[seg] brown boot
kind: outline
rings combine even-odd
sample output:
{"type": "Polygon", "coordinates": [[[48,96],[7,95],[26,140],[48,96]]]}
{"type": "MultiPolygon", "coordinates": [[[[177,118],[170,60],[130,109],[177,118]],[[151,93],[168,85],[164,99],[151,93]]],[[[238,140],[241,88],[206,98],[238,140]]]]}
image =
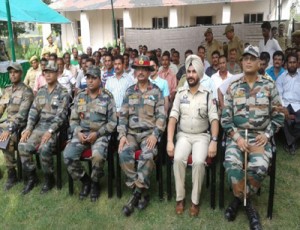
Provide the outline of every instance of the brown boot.
{"type": "Polygon", "coordinates": [[[191,203],[191,206],[189,210],[190,211],[190,215],[193,217],[194,217],[198,216],[199,212],[199,205],[195,205],[192,201],[191,203]]]}
{"type": "Polygon", "coordinates": [[[180,215],[184,212],[185,202],[184,200],[180,200],[182,201],[177,201],[176,208],[176,214],[180,215]]]}

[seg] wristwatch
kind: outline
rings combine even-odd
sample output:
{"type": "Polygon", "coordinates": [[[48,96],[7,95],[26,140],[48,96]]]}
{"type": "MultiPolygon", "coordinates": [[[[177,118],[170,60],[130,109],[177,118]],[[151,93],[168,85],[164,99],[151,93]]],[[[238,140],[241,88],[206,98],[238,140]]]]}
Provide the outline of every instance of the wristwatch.
{"type": "Polygon", "coordinates": [[[265,135],[268,139],[269,140],[270,140],[270,136],[271,137],[269,133],[265,133],[265,135]]]}
{"type": "Polygon", "coordinates": [[[211,140],[217,142],[218,141],[218,137],[212,136],[211,140]]]}
{"type": "Polygon", "coordinates": [[[52,129],[48,129],[48,132],[51,134],[55,133],[54,132],[54,130],[52,129]]]}

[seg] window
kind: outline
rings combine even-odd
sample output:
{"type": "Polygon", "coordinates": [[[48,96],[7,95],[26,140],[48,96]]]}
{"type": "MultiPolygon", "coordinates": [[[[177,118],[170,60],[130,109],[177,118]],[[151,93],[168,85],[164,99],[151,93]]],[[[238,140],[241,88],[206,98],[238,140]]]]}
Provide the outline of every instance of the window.
{"type": "Polygon", "coordinates": [[[124,36],[124,32],[123,19],[118,19],[116,20],[117,32],[117,37],[119,38],[124,36]]]}
{"type": "Polygon", "coordinates": [[[202,25],[213,24],[212,21],[213,21],[213,17],[211,16],[199,16],[197,17],[196,18],[196,25],[202,25]]]}
{"type": "Polygon", "coordinates": [[[81,25],[80,21],[78,21],[76,22],[77,28],[77,39],[78,37],[77,41],[78,39],[78,44],[81,44],[81,25]]]}
{"type": "Polygon", "coordinates": [[[263,13],[258,13],[256,14],[244,14],[244,23],[253,23],[262,22],[263,20],[263,13]]]}
{"type": "Polygon", "coordinates": [[[152,28],[156,28],[154,29],[161,28],[168,28],[168,17],[165,17],[161,18],[152,18],[152,28]]]}

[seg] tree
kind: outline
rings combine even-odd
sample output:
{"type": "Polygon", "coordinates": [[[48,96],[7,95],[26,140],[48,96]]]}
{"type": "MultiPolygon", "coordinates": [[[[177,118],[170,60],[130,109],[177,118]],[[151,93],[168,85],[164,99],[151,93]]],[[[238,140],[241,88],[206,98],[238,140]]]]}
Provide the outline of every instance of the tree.
{"type": "MultiPolygon", "coordinates": [[[[22,34],[26,33],[26,25],[25,23],[13,22],[12,24],[14,40],[14,43],[17,44],[18,38],[19,35],[22,34]]],[[[7,22],[2,21],[1,23],[0,21],[0,28],[1,28],[0,32],[0,36],[7,37],[8,37],[8,29],[7,22]]],[[[30,30],[34,30],[35,28],[35,24],[31,23],[29,23],[29,28],[30,30]]]]}

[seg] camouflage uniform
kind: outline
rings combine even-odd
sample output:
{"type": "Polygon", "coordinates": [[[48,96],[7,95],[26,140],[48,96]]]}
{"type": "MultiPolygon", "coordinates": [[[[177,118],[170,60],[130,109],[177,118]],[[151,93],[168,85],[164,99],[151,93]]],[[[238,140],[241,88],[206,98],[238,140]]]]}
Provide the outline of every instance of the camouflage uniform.
{"type": "Polygon", "coordinates": [[[0,100],[0,117],[2,116],[5,110],[7,110],[7,120],[0,124],[0,129],[3,130],[11,131],[12,134],[7,148],[6,150],[2,150],[4,154],[7,168],[14,168],[16,163],[14,151],[15,151],[15,145],[17,141],[17,137],[16,132],[20,128],[26,125],[27,118],[30,107],[33,101],[34,97],[32,90],[27,86],[21,82],[14,88],[11,84],[11,86],[6,87],[3,95],[0,100]]]}
{"type": "Polygon", "coordinates": [[[48,85],[43,86],[38,92],[30,109],[27,124],[26,130],[32,131],[32,132],[26,143],[19,143],[18,147],[20,154],[23,168],[25,172],[30,172],[35,170],[35,165],[32,160],[32,154],[38,152],[40,156],[42,168],[44,173],[53,174],[53,164],[52,153],[54,152],[56,145],[56,135],[52,135],[52,136],[45,145],[40,146],[41,139],[45,132],[50,129],[55,133],[62,126],[64,122],[67,122],[68,105],[69,101],[69,95],[66,89],[58,83],[52,92],[48,92],[48,85]]]}
{"type": "Polygon", "coordinates": [[[72,110],[70,121],[71,130],[73,134],[73,138],[68,144],[64,152],[64,160],[68,170],[73,179],[80,179],[84,174],[84,170],[80,162],[80,156],[84,150],[91,148],[92,152],[92,173],[91,178],[94,182],[98,182],[100,177],[103,176],[103,165],[107,155],[107,151],[110,135],[114,130],[117,124],[115,102],[111,93],[108,90],[100,89],[98,98],[92,99],[89,95],[88,89],[79,93],[74,102],[74,106],[72,110]],[[97,132],[98,137],[94,144],[81,144],[77,134],[80,132],[87,133],[97,132]]]}
{"type": "Polygon", "coordinates": [[[244,186],[244,173],[243,169],[244,155],[236,144],[239,137],[244,137],[245,129],[248,129],[248,143],[250,146],[250,153],[248,153],[247,178],[247,193],[251,195],[257,192],[264,178],[267,174],[269,163],[272,156],[270,141],[264,146],[255,146],[255,136],[266,133],[273,136],[277,129],[283,125],[284,117],[278,110],[281,104],[278,92],[276,86],[271,78],[259,75],[251,90],[244,77],[232,83],[229,88],[225,100],[225,106],[222,112],[222,118],[221,123],[227,135],[234,134],[227,139],[224,166],[227,173],[227,178],[231,186],[236,197],[243,198],[244,186]]]}
{"type": "Polygon", "coordinates": [[[164,99],[158,87],[148,81],[148,88],[146,92],[142,93],[139,89],[137,84],[134,85],[128,88],[125,95],[120,113],[118,129],[119,135],[119,139],[124,136],[126,136],[129,144],[124,146],[123,150],[120,154],[120,164],[127,177],[126,185],[132,188],[134,187],[143,188],[149,188],[150,182],[150,173],[152,172],[154,165],[153,157],[157,155],[157,147],[151,150],[147,148],[146,140],[150,135],[154,135],[158,139],[161,134],[165,130],[166,120],[164,109],[164,99]],[[137,169],[135,169],[135,151],[139,149],[143,150],[138,161],[137,169]]]}

